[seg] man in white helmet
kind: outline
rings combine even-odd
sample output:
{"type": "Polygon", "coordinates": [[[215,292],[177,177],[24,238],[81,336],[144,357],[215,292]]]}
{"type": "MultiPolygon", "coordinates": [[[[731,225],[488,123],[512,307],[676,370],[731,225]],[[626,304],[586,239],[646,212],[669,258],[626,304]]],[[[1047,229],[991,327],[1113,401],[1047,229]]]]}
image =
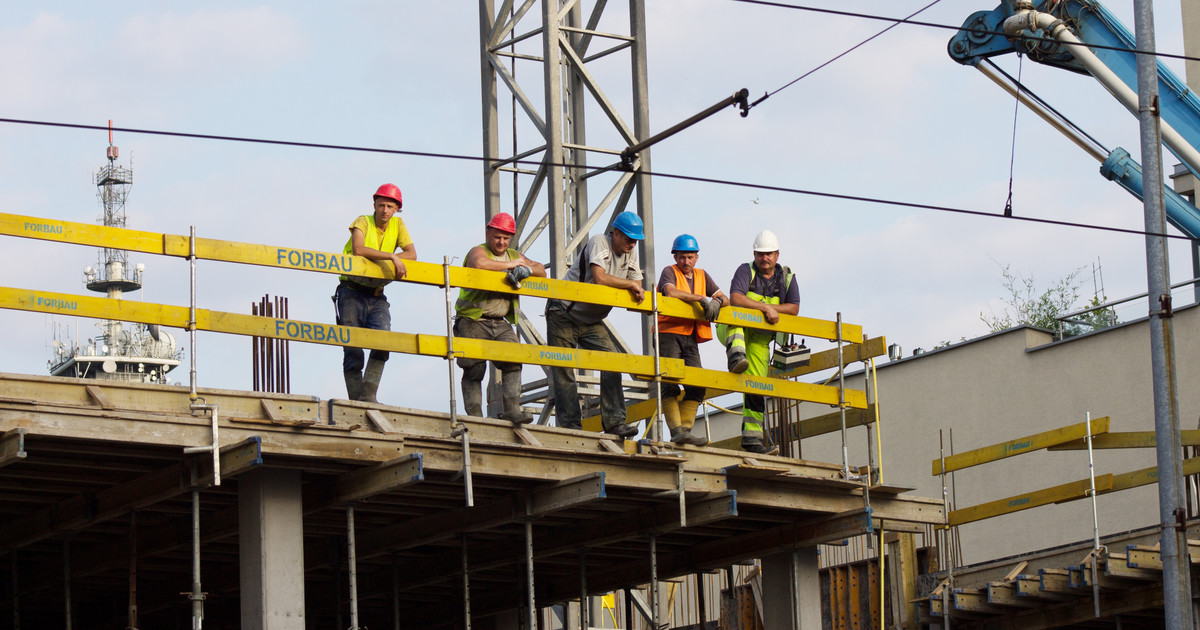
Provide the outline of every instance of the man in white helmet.
{"type": "MultiPolygon", "coordinates": [[[[778,323],[780,314],[797,315],[799,311],[799,293],[790,268],[778,264],[779,242],[775,234],[767,229],[756,235],[753,245],[754,263],[744,263],[738,267],[730,284],[730,299],[733,306],[761,311],[765,322],[773,324],[778,323]]],[[[768,331],[717,324],[717,336],[726,347],[729,371],[757,376],[768,376],[770,347],[774,334],[768,331]]],[[[773,451],[765,445],[762,425],[765,408],[765,397],[757,394],[744,394],[741,448],[754,453],[768,453],[773,451]]]]}

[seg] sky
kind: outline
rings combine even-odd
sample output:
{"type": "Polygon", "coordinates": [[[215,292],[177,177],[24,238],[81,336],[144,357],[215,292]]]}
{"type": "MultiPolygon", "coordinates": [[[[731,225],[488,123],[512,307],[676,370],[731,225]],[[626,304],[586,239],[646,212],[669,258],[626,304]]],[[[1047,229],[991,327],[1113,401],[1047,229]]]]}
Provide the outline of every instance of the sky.
{"type": "MultiPolygon", "coordinates": [[[[654,178],[655,250],[664,266],[673,236],[687,231],[701,242],[700,264],[725,288],[762,228],[781,238],[781,261],[797,272],[804,316],[855,323],[911,351],[988,333],[980,317],[1003,312],[1002,268],[1032,277],[1040,288],[1080,269],[1081,293],[1090,298],[1097,262],[1109,299],[1147,290],[1143,237],[1003,219],[1011,163],[1014,215],[1136,229],[1143,227],[1142,203],[1099,175],[1097,163],[1025,109],[1014,113],[1014,100],[973,69],[956,64],[945,52],[951,31],[903,24],[763,101],[744,119],[731,108],[652,148],[655,172],[991,212],[996,219],[739,186],[654,178]]],[[[0,118],[121,127],[474,156],[481,155],[478,5],[468,0],[453,2],[228,2],[27,3],[11,7],[0,31],[0,118]]],[[[404,191],[403,215],[423,261],[459,256],[482,240],[482,175],[476,161],[226,142],[118,132],[121,162],[135,171],[126,211],[130,228],[219,239],[339,252],[354,216],[370,212],[370,195],[379,184],[393,181],[404,191]]],[[[647,0],[650,128],[660,131],[744,87],[755,98],[784,85],[888,26],[883,22],[720,0],[647,0]]],[[[106,132],[0,122],[0,208],[9,213],[93,223],[102,214],[92,176],[105,164],[106,132]]],[[[287,296],[293,320],[332,321],[333,276],[201,261],[197,271],[198,307],[244,313],[265,294],[287,296]]],[[[1006,56],[996,62],[1110,148],[1122,146],[1139,156],[1137,122],[1093,79],[1006,56]]],[[[82,268],[97,264],[95,249],[8,237],[0,251],[0,286],[84,294],[82,268]]],[[[85,339],[99,333],[92,321],[5,310],[0,322],[7,331],[2,372],[46,374],[54,329],[85,339]]],[[[186,385],[193,352],[199,387],[250,389],[250,340],[202,331],[192,349],[183,330],[172,331],[188,354],[170,380],[186,385]]],[[[444,411],[450,379],[440,358],[392,355],[380,389],[382,403],[444,411]]],[[[339,347],[292,344],[292,393],[343,398],[339,347]]],[[[388,288],[394,331],[444,334],[444,296],[434,287],[395,284],[388,288]]],[[[142,301],[188,305],[188,265],[183,259],[132,255],[147,267],[142,301]]],[[[809,6],[904,17],[929,1],[807,0],[809,6]]],[[[1155,2],[1158,50],[1182,54],[1179,3],[1155,2]]],[[[954,26],[995,2],[942,0],[916,19],[954,26]]],[[[627,57],[617,53],[595,70],[614,101],[628,112],[627,57]]],[[[1172,280],[1191,277],[1187,246],[1171,242],[1172,280]]],[[[636,339],[636,316],[620,311],[611,317],[627,339],[636,339]]],[[[599,30],[627,33],[618,2],[599,30]]],[[[1109,7],[1132,30],[1132,2],[1114,2],[1109,7]]],[[[527,298],[524,310],[544,333],[540,301],[527,298]]],[[[720,347],[704,347],[705,365],[722,365],[720,347]]],[[[1125,320],[1145,316],[1144,303],[1118,312],[1125,320]]],[[[528,125],[518,125],[519,146],[535,142],[528,125]]],[[[529,249],[531,258],[546,261],[545,238],[529,249]]],[[[518,65],[518,80],[540,73],[534,65],[518,65]]],[[[507,92],[501,92],[501,119],[511,114],[507,92]]],[[[608,189],[598,176],[593,200],[608,189]]],[[[600,129],[589,142],[612,139],[600,129]]],[[[1182,61],[1165,63],[1182,76],[1182,61]]]]}

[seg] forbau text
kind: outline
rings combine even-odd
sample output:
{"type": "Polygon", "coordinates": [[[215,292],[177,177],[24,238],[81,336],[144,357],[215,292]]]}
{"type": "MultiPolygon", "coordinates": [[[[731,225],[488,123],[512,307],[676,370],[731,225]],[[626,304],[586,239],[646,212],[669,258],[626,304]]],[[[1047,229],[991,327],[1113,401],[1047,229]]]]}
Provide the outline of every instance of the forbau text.
{"type": "Polygon", "coordinates": [[[319,252],[304,251],[284,248],[277,248],[277,264],[300,268],[324,271],[335,271],[341,273],[349,273],[353,271],[353,257],[346,255],[336,255],[319,252]]]}
{"type": "Polygon", "coordinates": [[[280,337],[302,340],[346,345],[350,344],[350,332],[347,327],[339,326],[331,326],[314,323],[305,323],[282,320],[275,320],[275,334],[280,337]]]}

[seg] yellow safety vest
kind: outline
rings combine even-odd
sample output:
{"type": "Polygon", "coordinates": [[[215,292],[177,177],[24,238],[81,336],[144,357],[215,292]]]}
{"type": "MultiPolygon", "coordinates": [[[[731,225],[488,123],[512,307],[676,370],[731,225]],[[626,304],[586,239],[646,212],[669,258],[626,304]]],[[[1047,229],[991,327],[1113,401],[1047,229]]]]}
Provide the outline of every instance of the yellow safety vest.
{"type": "MultiPolygon", "coordinates": [[[[375,227],[373,215],[362,215],[368,217],[368,222],[372,229],[365,230],[364,237],[364,246],[388,253],[394,252],[398,241],[400,225],[399,219],[394,216],[390,219],[381,237],[379,230],[375,227]]],[[[350,277],[343,275],[338,278],[343,281],[351,281],[364,286],[376,287],[385,285],[391,281],[381,279],[361,277],[350,277]]],[[[353,236],[352,233],[344,247],[343,253],[350,256],[353,252],[353,236]]]]}
{"type": "MultiPolygon", "coordinates": [[[[519,309],[519,295],[475,289],[461,288],[455,306],[455,310],[458,315],[472,319],[480,319],[483,314],[483,303],[488,300],[495,299],[511,299],[511,306],[505,319],[515,325],[517,321],[519,309]]],[[[514,260],[522,255],[516,250],[511,248],[506,251],[506,260],[514,260]]],[[[487,256],[493,260],[503,260],[492,253],[485,242],[478,245],[483,248],[487,256]]]]}

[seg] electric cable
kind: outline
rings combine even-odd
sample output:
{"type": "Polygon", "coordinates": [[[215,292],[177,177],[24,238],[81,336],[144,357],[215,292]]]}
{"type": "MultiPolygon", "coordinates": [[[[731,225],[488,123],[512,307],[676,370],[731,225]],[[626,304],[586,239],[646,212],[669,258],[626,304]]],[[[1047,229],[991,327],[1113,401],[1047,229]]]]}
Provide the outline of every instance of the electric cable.
{"type": "Polygon", "coordinates": [[[1008,217],[1012,217],[1012,202],[1014,178],[1015,156],[1015,146],[1017,135],[1017,128],[1018,116],[1020,105],[1020,94],[1023,90],[1024,86],[1020,83],[1020,79],[1023,67],[1023,63],[1024,55],[1018,53],[1018,72],[1015,84],[1017,87],[1017,93],[1014,97],[1014,109],[1012,133],[1012,137],[1010,149],[1010,164],[1008,186],[1008,192],[1004,210],[1004,216],[1008,217]]]}
{"type": "Polygon", "coordinates": [[[1106,153],[1111,152],[1106,146],[1085,130],[1055,108],[1019,80],[1001,68],[989,59],[982,59],[983,62],[1017,86],[1020,92],[1025,94],[1041,106],[1055,115],[1062,123],[1089,140],[1106,153]]]}
{"type": "MultiPolygon", "coordinates": [[[[901,24],[956,31],[963,30],[963,26],[959,26],[878,15],[792,4],[768,0],[729,0],[734,2],[805,11],[848,17],[880,21],[888,21],[901,24]]],[[[1179,54],[1140,50],[1123,47],[1088,43],[1088,48],[1126,52],[1143,55],[1188,61],[1200,61],[1200,57],[1179,54]]],[[[1000,31],[991,31],[980,29],[970,29],[975,33],[987,35],[997,35],[1012,39],[1034,42],[1059,43],[1056,39],[1051,38],[1021,35],[1011,37],[1000,31]]]]}
{"type": "MultiPolygon", "coordinates": [[[[868,203],[983,217],[997,218],[1142,236],[1163,237],[1191,241],[1187,236],[1141,230],[1034,217],[1008,217],[991,212],[922,203],[863,196],[708,177],[649,171],[638,171],[647,176],[702,183],[868,203]]],[[[119,127],[111,127],[114,132],[237,142],[307,148],[313,148],[481,162],[495,162],[494,158],[446,153],[279,140],[119,127]]],[[[18,124],[64,128],[109,131],[109,126],[4,118],[0,118],[0,123],[18,124]]],[[[614,170],[615,165],[597,166],[561,163],[548,165],[596,171],[614,170]]],[[[508,163],[539,165],[547,163],[540,160],[513,160],[508,163]]]]}
{"type": "MultiPolygon", "coordinates": [[[[748,111],[771,96],[785,89],[836,61],[899,25],[902,22],[895,22],[882,30],[808,71],[777,89],[766,93],[760,98],[749,104],[745,109],[748,111]]],[[[913,17],[938,3],[942,0],[933,0],[933,1],[909,15],[905,20],[913,17]]]]}

